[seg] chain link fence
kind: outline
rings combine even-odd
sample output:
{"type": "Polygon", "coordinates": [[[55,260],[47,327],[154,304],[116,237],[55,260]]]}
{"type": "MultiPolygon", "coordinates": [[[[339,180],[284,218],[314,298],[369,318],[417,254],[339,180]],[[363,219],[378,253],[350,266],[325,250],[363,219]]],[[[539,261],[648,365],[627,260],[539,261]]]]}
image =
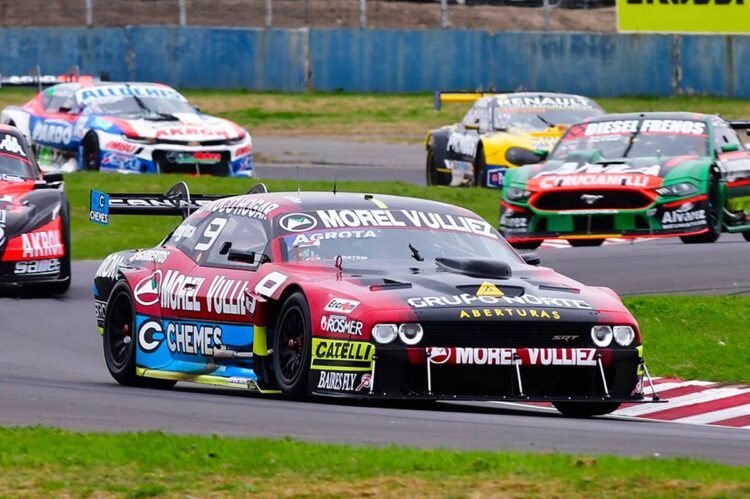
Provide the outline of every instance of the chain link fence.
{"type": "Polygon", "coordinates": [[[23,27],[40,26],[59,27],[82,26],[96,27],[138,25],[176,25],[287,28],[311,27],[316,28],[431,29],[479,29],[493,31],[543,30],[612,32],[616,30],[616,17],[613,0],[332,0],[13,0],[0,0],[0,25],[4,27],[23,27]]]}

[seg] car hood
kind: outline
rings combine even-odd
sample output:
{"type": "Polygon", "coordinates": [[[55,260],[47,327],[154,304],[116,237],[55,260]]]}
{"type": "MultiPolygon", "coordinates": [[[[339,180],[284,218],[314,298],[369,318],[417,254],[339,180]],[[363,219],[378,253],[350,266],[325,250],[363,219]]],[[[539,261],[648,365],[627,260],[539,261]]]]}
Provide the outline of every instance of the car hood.
{"type": "Polygon", "coordinates": [[[0,253],[9,240],[23,233],[29,232],[50,222],[56,216],[60,209],[61,197],[59,191],[52,189],[33,190],[36,182],[32,180],[26,180],[8,181],[0,180],[0,241],[0,253]]]}
{"type": "Polygon", "coordinates": [[[119,120],[121,125],[124,124],[132,130],[131,134],[142,138],[181,142],[199,142],[223,140],[233,140],[241,138],[245,135],[245,131],[237,125],[230,121],[197,113],[174,113],[175,120],[164,120],[126,119],[119,120]]]}
{"type": "Polygon", "coordinates": [[[343,275],[330,273],[311,275],[307,278],[324,294],[321,305],[328,306],[334,297],[356,302],[351,318],[398,311],[408,311],[421,320],[447,320],[451,318],[472,317],[492,319],[506,319],[514,316],[512,310],[527,310],[526,318],[556,318],[564,320],[595,320],[599,311],[629,314],[620,300],[611,290],[586,286],[544,267],[519,265],[510,269],[510,276],[474,275],[444,269],[408,269],[402,272],[369,270],[349,271],[343,275]]]}
{"type": "Polygon", "coordinates": [[[625,187],[653,189],[661,186],[667,177],[676,178],[691,177],[699,179],[698,169],[711,162],[708,158],[693,156],[627,158],[604,160],[596,153],[589,154],[571,154],[563,160],[551,160],[541,164],[527,166],[520,171],[512,173],[509,179],[510,183],[524,186],[530,190],[539,190],[584,187],[625,187]]]}

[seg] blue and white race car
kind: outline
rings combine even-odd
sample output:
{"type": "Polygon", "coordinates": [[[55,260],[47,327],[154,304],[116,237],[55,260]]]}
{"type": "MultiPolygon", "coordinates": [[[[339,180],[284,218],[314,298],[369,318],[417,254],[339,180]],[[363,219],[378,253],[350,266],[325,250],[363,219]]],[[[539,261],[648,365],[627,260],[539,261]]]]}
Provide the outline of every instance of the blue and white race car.
{"type": "Polygon", "coordinates": [[[106,170],[127,173],[190,173],[223,176],[253,176],[252,140],[248,131],[230,121],[201,113],[178,92],[169,86],[158,83],[77,81],[54,85],[40,92],[24,106],[9,106],[2,111],[0,121],[19,128],[29,139],[43,171],[106,170]]]}

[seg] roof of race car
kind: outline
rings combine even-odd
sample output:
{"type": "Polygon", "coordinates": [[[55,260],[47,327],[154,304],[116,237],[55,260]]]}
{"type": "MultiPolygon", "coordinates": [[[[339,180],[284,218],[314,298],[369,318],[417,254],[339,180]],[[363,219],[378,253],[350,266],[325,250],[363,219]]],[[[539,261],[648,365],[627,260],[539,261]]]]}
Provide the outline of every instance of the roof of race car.
{"type": "Polygon", "coordinates": [[[592,122],[630,120],[652,119],[653,120],[677,120],[706,121],[716,119],[718,116],[699,113],[689,112],[634,112],[630,113],[606,114],[586,119],[585,122],[592,122]]]}
{"type": "MultiPolygon", "coordinates": [[[[246,194],[233,197],[229,199],[245,198],[249,201],[253,200],[276,204],[285,211],[291,209],[299,211],[313,211],[321,209],[385,209],[389,210],[408,209],[414,209],[426,211],[445,212],[478,217],[477,215],[463,208],[441,202],[415,198],[390,195],[343,192],[326,192],[318,191],[306,192],[280,192],[256,194],[246,194]]],[[[228,198],[223,198],[213,203],[225,203],[228,198]]]]}

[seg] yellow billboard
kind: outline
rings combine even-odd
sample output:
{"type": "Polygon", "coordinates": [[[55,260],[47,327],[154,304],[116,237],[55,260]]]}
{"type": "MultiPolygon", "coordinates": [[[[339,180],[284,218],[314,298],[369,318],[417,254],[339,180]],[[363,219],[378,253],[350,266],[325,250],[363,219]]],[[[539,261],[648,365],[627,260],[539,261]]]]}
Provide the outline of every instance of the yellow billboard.
{"type": "Polygon", "coordinates": [[[750,33],[750,0],[617,0],[618,20],[618,29],[622,32],[678,32],[701,33],[750,33]]]}

